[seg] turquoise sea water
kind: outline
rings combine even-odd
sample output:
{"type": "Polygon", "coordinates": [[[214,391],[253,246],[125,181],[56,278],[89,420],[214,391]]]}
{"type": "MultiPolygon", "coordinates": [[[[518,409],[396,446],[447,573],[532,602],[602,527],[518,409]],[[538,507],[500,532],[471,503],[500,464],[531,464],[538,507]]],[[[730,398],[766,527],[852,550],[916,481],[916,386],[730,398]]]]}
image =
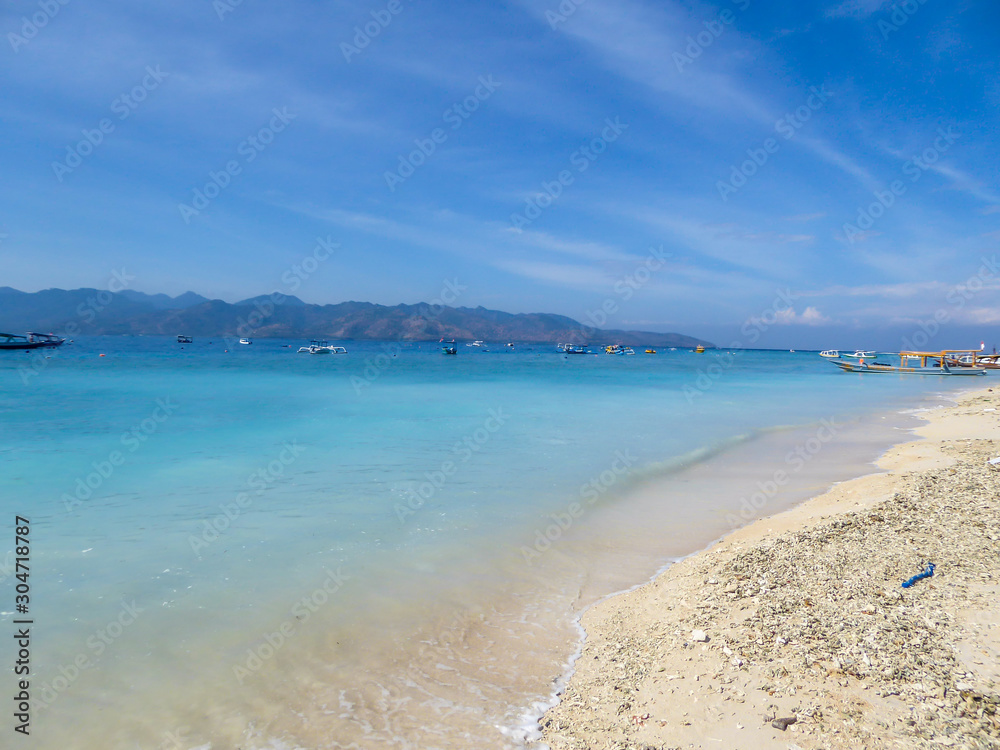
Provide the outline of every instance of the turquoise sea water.
{"type": "Polygon", "coordinates": [[[0,357],[0,450],[3,472],[0,609],[5,633],[14,626],[13,521],[16,513],[31,520],[32,699],[34,748],[506,747],[523,741],[517,726],[548,695],[576,645],[572,618],[592,599],[633,583],[746,519],[743,500],[763,491],[764,512],[851,473],[899,435],[895,421],[874,423],[872,415],[932,405],[950,391],[985,385],[985,379],[847,375],[811,353],[661,351],[656,356],[564,356],[548,345],[484,350],[460,345],[458,357],[444,357],[438,345],[344,342],[348,356],[295,354],[299,342],[263,340],[225,352],[223,340],[180,345],[165,337],[104,337],[78,340],[46,358],[17,352],[0,357]],[[769,494],[776,469],[793,478],[769,494]]]}

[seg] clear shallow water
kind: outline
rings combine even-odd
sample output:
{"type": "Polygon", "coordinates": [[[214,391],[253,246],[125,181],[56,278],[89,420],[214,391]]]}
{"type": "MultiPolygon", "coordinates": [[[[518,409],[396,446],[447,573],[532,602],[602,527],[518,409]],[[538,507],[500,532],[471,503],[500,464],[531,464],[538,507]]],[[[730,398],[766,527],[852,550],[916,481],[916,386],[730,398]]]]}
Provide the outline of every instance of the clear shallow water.
{"type": "MultiPolygon", "coordinates": [[[[814,354],[665,352],[650,357],[562,356],[546,345],[491,352],[460,346],[459,357],[443,357],[438,346],[347,342],[349,356],[296,355],[297,342],[263,340],[225,352],[222,340],[181,346],[164,336],[81,339],[43,359],[11,352],[0,358],[0,448],[4,517],[27,515],[32,520],[32,604],[36,698],[33,746],[41,748],[141,747],[502,747],[519,743],[514,727],[533,701],[546,699],[572,651],[574,618],[582,605],[649,575],[675,555],[686,554],[746,519],[743,503],[783,469],[791,479],[764,499],[760,512],[772,512],[836,480],[860,473],[881,447],[898,439],[898,423],[870,416],[932,402],[947,390],[985,385],[986,380],[847,376],[814,354]],[[822,420],[833,420],[836,430],[822,434],[822,420]]],[[[1,570],[3,626],[12,628],[13,580],[1,570]]],[[[12,528],[0,554],[12,548],[12,528]]]]}

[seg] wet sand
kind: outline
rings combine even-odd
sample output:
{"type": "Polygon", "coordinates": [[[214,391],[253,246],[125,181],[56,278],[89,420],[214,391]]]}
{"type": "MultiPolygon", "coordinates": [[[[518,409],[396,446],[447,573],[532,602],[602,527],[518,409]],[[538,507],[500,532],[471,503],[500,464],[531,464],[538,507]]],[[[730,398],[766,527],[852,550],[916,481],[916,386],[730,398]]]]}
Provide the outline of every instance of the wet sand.
{"type": "Polygon", "coordinates": [[[878,473],[845,482],[795,508],[759,520],[673,566],[646,585],[594,605],[581,618],[587,640],[559,704],[541,718],[542,741],[553,750],[679,748],[1000,748],[1000,606],[1000,467],[986,462],[1000,454],[1000,392],[986,389],[957,398],[957,405],[926,412],[927,424],[916,431],[922,439],[897,446],[880,457],[878,473]],[[934,562],[934,575],[904,589],[901,584],[934,562]]]}

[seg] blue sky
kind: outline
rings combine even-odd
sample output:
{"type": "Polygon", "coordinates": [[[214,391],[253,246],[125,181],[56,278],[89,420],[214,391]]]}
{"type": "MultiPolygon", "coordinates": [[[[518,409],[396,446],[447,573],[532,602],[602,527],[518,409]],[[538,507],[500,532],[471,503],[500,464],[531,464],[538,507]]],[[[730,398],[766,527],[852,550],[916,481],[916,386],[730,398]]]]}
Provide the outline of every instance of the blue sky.
{"type": "Polygon", "coordinates": [[[1000,345],[1000,231],[996,138],[1000,108],[1000,9],[994,3],[930,0],[899,6],[876,0],[779,3],[733,0],[713,4],[611,0],[487,3],[381,0],[350,2],[179,0],[146,3],[17,0],[2,10],[0,160],[0,284],[23,289],[105,287],[115,269],[127,268],[136,290],[177,294],[188,290],[231,301],[279,288],[316,304],[362,299],[386,304],[436,300],[449,283],[461,290],[455,304],[519,311],[559,312],[589,322],[606,315],[606,327],[680,331],[746,345],[899,347],[902,337],[940,326],[935,346],[1000,345]],[[289,288],[287,271],[313,254],[320,236],[339,246],[289,288]]]}

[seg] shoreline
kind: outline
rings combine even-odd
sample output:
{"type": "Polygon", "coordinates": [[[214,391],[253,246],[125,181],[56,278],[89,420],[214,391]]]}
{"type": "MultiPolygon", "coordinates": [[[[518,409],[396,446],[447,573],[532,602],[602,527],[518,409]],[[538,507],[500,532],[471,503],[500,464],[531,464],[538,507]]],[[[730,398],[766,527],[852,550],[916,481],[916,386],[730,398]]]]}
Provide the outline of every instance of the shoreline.
{"type": "MultiPolygon", "coordinates": [[[[576,620],[587,636],[577,649],[571,673],[558,681],[558,702],[538,719],[538,747],[566,750],[600,747],[785,748],[840,747],[951,746],[1000,748],[1000,720],[996,713],[1000,669],[969,667],[957,677],[945,675],[928,686],[912,679],[913,665],[891,664],[891,653],[878,676],[880,646],[894,631],[890,620],[926,593],[944,588],[944,576],[956,576],[954,565],[938,565],[937,576],[904,591],[899,583],[924,569],[897,536],[926,508],[914,505],[901,514],[893,505],[920,498],[921,483],[942,484],[940,473],[952,481],[937,505],[966,496],[962,482],[993,481],[986,517],[972,520],[980,528],[1000,511],[1000,470],[986,467],[984,456],[1000,455],[1000,394],[987,387],[951,395],[952,405],[921,412],[926,422],[910,432],[917,437],[893,445],[876,460],[874,471],[840,483],[790,508],[760,517],[658,571],[651,579],[593,603],[576,620]],[[875,599],[850,616],[872,621],[858,634],[842,619],[835,624],[848,635],[820,633],[824,623],[814,599],[858,587],[831,574],[825,555],[833,554],[845,568],[864,560],[855,580],[864,578],[866,586],[846,594],[848,600],[875,599]],[[868,547],[845,530],[869,527],[881,508],[894,512],[894,528],[880,546],[868,547]],[[866,646],[860,661],[836,656],[861,635],[866,646]],[[971,710],[983,724],[976,731],[960,727],[971,710]],[[819,564],[814,575],[801,576],[804,558],[819,564]],[[780,731],[770,721],[795,718],[780,731]],[[798,667],[786,663],[792,654],[801,659],[798,667]],[[810,704],[795,694],[813,695],[810,704]]],[[[951,610],[937,613],[949,621],[948,630],[927,622],[931,633],[962,631],[946,661],[962,650],[967,661],[1000,662],[1000,615],[988,608],[975,608],[1000,591],[1000,535],[993,533],[982,544],[973,538],[971,556],[993,555],[980,586],[965,586],[959,608],[949,592],[951,610]],[[960,617],[973,617],[973,625],[955,625],[960,617]]],[[[927,644],[893,638],[914,653],[927,644]]],[[[837,601],[832,613],[847,611],[837,601]]]]}

